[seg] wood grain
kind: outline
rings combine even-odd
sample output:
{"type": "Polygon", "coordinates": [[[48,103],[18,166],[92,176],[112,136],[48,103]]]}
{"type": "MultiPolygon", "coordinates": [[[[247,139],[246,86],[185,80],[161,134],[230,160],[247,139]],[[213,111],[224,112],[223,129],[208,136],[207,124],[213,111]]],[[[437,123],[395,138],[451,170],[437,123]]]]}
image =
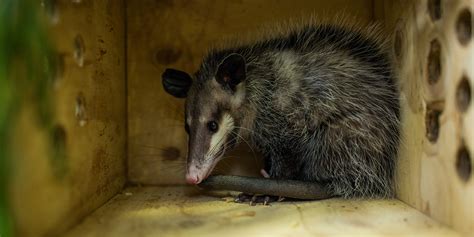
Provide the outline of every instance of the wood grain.
{"type": "Polygon", "coordinates": [[[250,206],[246,204],[238,204],[227,201],[228,193],[215,193],[211,196],[201,194],[195,188],[175,187],[145,187],[141,188],[128,188],[94,213],[64,236],[71,237],[87,237],[158,236],[162,237],[173,236],[268,236],[276,237],[285,236],[438,236],[444,237],[461,235],[433,220],[398,200],[346,200],[334,199],[310,202],[289,202],[275,203],[270,206],[250,206]]]}

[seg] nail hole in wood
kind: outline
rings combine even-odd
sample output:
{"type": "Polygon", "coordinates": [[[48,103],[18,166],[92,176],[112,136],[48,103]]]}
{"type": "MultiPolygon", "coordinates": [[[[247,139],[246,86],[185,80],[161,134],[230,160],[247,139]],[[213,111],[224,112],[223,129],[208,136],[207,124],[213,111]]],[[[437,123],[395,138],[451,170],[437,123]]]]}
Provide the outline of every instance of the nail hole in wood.
{"type": "Polygon", "coordinates": [[[428,83],[431,85],[436,83],[437,82],[438,82],[442,72],[441,57],[441,46],[438,40],[437,41],[436,39],[431,41],[430,45],[430,49],[428,57],[427,68],[428,83]]]}
{"type": "Polygon", "coordinates": [[[461,112],[465,112],[468,110],[471,100],[471,89],[468,78],[465,76],[463,76],[460,82],[457,87],[456,92],[456,99],[457,107],[461,112]]]}
{"type": "Polygon", "coordinates": [[[436,142],[439,136],[440,128],[440,124],[439,120],[442,113],[442,111],[436,106],[428,105],[426,113],[425,122],[426,132],[426,136],[428,140],[432,143],[436,142]]]}
{"type": "Polygon", "coordinates": [[[457,37],[461,45],[466,46],[470,41],[472,37],[472,21],[473,21],[471,12],[468,8],[464,8],[460,13],[456,21],[456,31],[457,37]]]}
{"type": "Polygon", "coordinates": [[[472,170],[471,159],[470,154],[466,146],[463,144],[458,151],[457,155],[456,164],[456,168],[459,178],[464,182],[468,182],[471,176],[472,170]]]}
{"type": "Polygon", "coordinates": [[[81,35],[77,35],[74,39],[74,57],[78,65],[81,67],[84,65],[84,58],[85,48],[84,41],[81,35]]]}
{"type": "Polygon", "coordinates": [[[59,20],[59,16],[58,11],[57,4],[56,0],[42,0],[40,3],[41,7],[43,8],[46,15],[50,19],[51,23],[56,24],[59,20]]]}
{"type": "Polygon", "coordinates": [[[77,97],[76,98],[75,112],[75,116],[78,122],[81,127],[85,126],[87,122],[86,111],[86,102],[83,93],[79,93],[77,97]]]}
{"type": "Polygon", "coordinates": [[[439,20],[440,19],[442,15],[441,0],[429,0],[428,3],[428,11],[430,16],[433,21],[439,20]]]}

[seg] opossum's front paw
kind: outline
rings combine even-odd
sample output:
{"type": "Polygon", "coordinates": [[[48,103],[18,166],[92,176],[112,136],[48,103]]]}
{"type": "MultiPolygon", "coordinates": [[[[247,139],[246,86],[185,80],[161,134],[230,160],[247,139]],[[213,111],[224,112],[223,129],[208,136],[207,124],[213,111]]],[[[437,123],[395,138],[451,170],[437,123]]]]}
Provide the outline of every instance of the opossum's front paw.
{"type": "Polygon", "coordinates": [[[285,199],[282,197],[273,196],[267,195],[257,195],[242,193],[241,193],[236,197],[235,202],[240,203],[249,203],[249,205],[254,206],[258,204],[269,205],[270,203],[278,201],[279,202],[285,199]]]}

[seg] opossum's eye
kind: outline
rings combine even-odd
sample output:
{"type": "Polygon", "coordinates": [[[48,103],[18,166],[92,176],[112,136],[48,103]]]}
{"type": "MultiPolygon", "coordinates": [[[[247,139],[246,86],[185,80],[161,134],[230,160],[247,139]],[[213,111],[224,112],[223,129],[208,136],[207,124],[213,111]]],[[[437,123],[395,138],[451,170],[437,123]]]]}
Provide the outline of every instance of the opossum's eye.
{"type": "Polygon", "coordinates": [[[188,135],[190,133],[190,129],[188,124],[186,122],[185,125],[185,130],[188,135]]]}
{"type": "Polygon", "coordinates": [[[218,128],[218,124],[214,121],[209,121],[207,125],[210,132],[214,133],[217,132],[218,128]]]}

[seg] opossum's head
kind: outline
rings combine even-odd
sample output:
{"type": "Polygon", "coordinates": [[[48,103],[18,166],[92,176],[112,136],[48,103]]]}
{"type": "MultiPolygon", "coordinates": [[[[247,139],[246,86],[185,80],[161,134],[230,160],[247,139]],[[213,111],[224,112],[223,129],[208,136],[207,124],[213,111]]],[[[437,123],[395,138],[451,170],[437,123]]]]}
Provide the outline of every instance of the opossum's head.
{"type": "Polygon", "coordinates": [[[198,72],[196,72],[193,79],[187,73],[172,69],[167,69],[162,77],[164,89],[173,96],[186,99],[185,108],[185,129],[188,134],[188,151],[186,181],[191,184],[197,184],[208,177],[217,163],[222,159],[225,151],[235,145],[239,137],[239,131],[240,117],[238,111],[244,101],[245,95],[245,87],[246,67],[244,58],[238,54],[231,54],[219,61],[205,60],[198,72]]]}

